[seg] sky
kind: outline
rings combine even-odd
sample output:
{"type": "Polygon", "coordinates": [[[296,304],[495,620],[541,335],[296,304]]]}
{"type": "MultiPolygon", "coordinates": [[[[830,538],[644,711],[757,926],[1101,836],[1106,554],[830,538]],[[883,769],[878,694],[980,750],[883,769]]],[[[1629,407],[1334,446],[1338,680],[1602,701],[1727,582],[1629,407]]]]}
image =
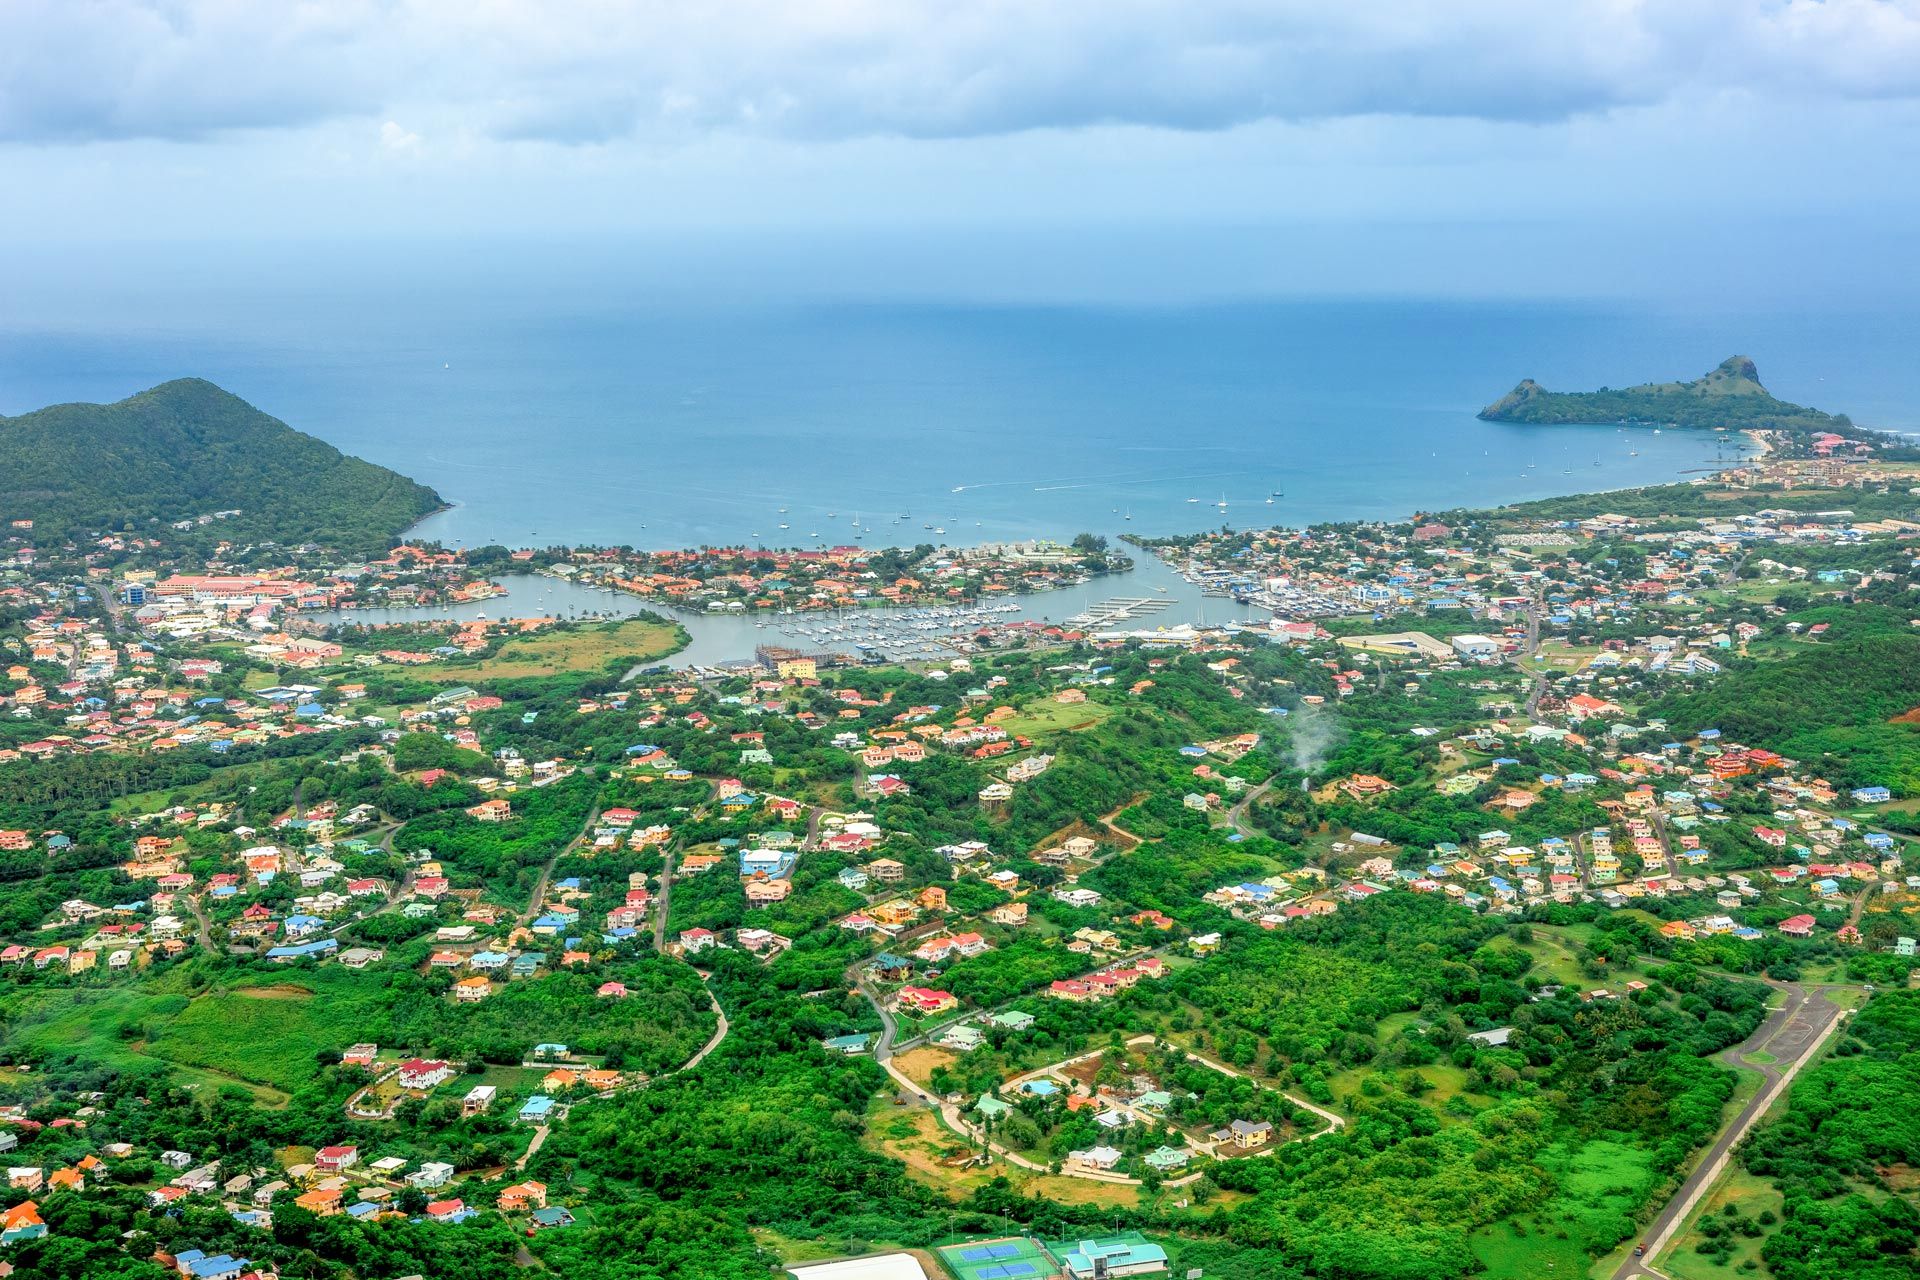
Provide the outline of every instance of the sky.
{"type": "Polygon", "coordinates": [[[854,291],[1165,298],[1281,292],[1660,296],[1717,289],[1732,297],[1899,296],[1920,281],[1920,0],[529,0],[0,0],[0,264],[42,283],[65,273],[115,275],[167,245],[350,262],[364,252],[443,254],[451,271],[485,245],[536,269],[535,245],[642,244],[742,282],[782,277],[854,291]]]}

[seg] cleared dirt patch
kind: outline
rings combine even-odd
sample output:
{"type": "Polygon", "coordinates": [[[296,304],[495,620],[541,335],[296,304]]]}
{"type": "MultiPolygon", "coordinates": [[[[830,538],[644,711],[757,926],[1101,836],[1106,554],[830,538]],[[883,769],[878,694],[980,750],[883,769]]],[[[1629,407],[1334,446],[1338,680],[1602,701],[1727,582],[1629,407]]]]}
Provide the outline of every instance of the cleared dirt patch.
{"type": "Polygon", "coordinates": [[[302,1000],[311,999],[313,994],[312,990],[288,983],[267,986],[247,988],[236,990],[233,994],[241,998],[261,1000],[302,1000]]]}
{"type": "Polygon", "coordinates": [[[932,1046],[922,1046],[896,1055],[892,1059],[893,1065],[911,1079],[926,1087],[935,1068],[948,1065],[955,1061],[955,1056],[952,1052],[932,1046]]]}

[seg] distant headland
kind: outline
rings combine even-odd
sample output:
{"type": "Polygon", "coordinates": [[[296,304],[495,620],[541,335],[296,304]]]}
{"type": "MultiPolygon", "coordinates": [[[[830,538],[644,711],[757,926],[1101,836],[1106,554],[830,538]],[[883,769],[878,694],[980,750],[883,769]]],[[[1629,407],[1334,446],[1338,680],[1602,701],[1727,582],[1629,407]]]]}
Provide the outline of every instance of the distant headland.
{"type": "Polygon", "coordinates": [[[1734,355],[1700,379],[1687,382],[1652,383],[1586,392],[1553,392],[1528,379],[1478,413],[1482,420],[1548,425],[1639,424],[1687,428],[1782,431],[1799,433],[1832,432],[1850,436],[1858,431],[1847,417],[1779,400],[1763,386],[1752,358],[1734,355]]]}

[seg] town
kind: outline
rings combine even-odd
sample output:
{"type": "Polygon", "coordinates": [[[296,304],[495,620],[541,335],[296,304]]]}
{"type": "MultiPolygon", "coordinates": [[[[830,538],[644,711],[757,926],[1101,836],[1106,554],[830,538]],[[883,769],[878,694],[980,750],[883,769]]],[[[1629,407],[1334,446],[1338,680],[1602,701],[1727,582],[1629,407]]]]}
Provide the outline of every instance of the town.
{"type": "MultiPolygon", "coordinates": [[[[312,623],[312,610],[492,598],[491,572],[538,572],[703,609],[923,606],[1097,571],[1051,552],[479,556],[402,544],[385,562],[329,566],[317,550],[270,568],[238,546],[206,564],[121,536],[43,547],[16,521],[1,600],[8,686],[0,728],[0,977],[0,1146],[8,1155],[7,1257],[69,1246],[80,1274],[116,1256],[198,1278],[489,1273],[489,1265],[568,1269],[632,1225],[673,1176],[719,1255],[831,1280],[842,1256],[903,1276],[1080,1276],[1367,1259],[1353,1274],[1514,1275],[1514,1232],[1555,1230],[1569,1267],[1619,1254],[1663,1203],[1681,1204],[1678,1250],[1726,1255],[1683,1190],[1688,1155],[1721,1133],[1734,1077],[1710,1064],[1744,1044],[1772,1083],[1833,1044],[1891,1044],[1872,1013],[1920,1000],[1913,592],[1920,579],[1900,466],[1857,457],[1743,465],[1704,484],[1390,523],[1225,532],[1141,544],[1205,587],[1271,615],[1210,626],[1114,616],[1066,626],[983,621],[937,658],[891,665],[827,645],[679,672],[656,664],[685,639],[671,618],[465,620],[435,633],[312,623]],[[1454,1135],[1438,1167],[1470,1183],[1499,1152],[1529,1178],[1417,1237],[1357,1212],[1358,1196],[1424,1200],[1387,1162],[1422,1134],[1454,1135]],[[1832,511],[1801,466],[1846,467],[1853,511],[1832,511]],[[772,1177],[783,1190],[742,1208],[724,1190],[772,1177]],[[1582,1160],[1615,1169],[1604,1186],[1570,1172],[1582,1160]],[[1783,1056],[1788,1014],[1809,1032],[1783,1056]]],[[[681,1272],[692,1234],[647,1245],[657,1275],[681,1272]]]]}

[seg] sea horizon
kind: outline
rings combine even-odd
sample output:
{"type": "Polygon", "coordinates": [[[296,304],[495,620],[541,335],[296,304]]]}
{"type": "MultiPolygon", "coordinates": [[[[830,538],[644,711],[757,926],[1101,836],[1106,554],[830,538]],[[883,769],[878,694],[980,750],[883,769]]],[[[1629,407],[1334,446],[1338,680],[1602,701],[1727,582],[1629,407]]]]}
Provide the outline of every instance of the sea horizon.
{"type": "Polygon", "coordinates": [[[615,288],[584,286],[492,313],[472,293],[415,291],[403,273],[366,306],[289,308],[264,328],[237,302],[225,321],[216,281],[195,303],[164,315],[125,307],[56,326],[0,316],[0,413],[74,400],[114,400],[175,377],[204,376],[294,427],[434,487],[450,503],[408,532],[452,545],[596,545],[644,548],[963,545],[1079,534],[1168,536],[1208,529],[1373,520],[1683,480],[1732,462],[1745,442],[1710,432],[1486,423],[1475,414],[1525,376],[1564,390],[1699,376],[1732,353],[1751,355],[1774,394],[1890,431],[1920,426],[1920,375],[1897,353],[1920,313],[1852,317],[1783,310],[1650,309],[1616,302],[1293,298],[1168,306],[892,301],[734,304],[697,308],[621,300],[615,288]]]}

